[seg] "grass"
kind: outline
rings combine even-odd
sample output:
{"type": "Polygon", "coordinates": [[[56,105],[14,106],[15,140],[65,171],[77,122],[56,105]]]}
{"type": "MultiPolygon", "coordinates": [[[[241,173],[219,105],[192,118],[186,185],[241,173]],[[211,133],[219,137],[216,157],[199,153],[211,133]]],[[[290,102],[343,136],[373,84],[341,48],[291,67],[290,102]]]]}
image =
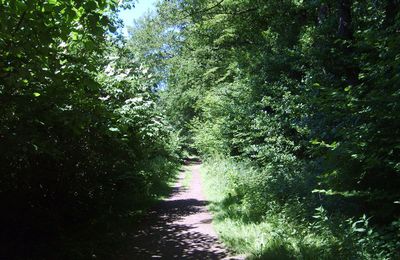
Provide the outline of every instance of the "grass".
{"type": "Polygon", "coordinates": [[[223,175],[210,173],[210,168],[204,167],[201,170],[207,200],[211,202],[209,208],[213,215],[214,216],[213,225],[223,243],[231,250],[233,250],[235,253],[249,255],[250,258],[261,254],[265,245],[270,239],[272,228],[269,224],[264,222],[258,223],[247,223],[238,216],[238,206],[235,202],[228,183],[223,175]]]}
{"type": "Polygon", "coordinates": [[[192,177],[192,173],[191,169],[187,166],[183,166],[182,170],[184,171],[184,177],[182,183],[183,187],[188,188],[189,188],[192,177]]]}
{"type": "Polygon", "coordinates": [[[321,212],[321,216],[313,216],[321,219],[307,220],[300,214],[302,204],[294,203],[280,207],[271,207],[262,217],[254,218],[249,213],[254,205],[253,198],[245,198],[236,195],[234,175],[240,171],[242,177],[247,173],[245,168],[235,168],[230,161],[218,161],[208,162],[201,169],[205,192],[207,200],[210,201],[209,208],[213,215],[213,225],[223,243],[232,251],[238,254],[246,255],[248,259],[391,259],[384,257],[367,257],[367,253],[362,251],[356,244],[359,237],[352,234],[336,220],[327,218],[321,212]],[[250,201],[250,205],[246,205],[246,201],[250,201]],[[338,232],[334,227],[338,227],[338,232]]]}

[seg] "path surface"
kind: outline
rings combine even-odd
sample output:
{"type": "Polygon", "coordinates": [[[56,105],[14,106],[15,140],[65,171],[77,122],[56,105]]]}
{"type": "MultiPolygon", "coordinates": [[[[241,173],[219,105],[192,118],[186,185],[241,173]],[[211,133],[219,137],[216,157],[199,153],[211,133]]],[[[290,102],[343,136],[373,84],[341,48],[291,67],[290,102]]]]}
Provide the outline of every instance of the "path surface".
{"type": "Polygon", "coordinates": [[[122,259],[151,259],[155,258],[168,259],[239,259],[241,258],[228,257],[228,253],[218,241],[217,236],[211,225],[212,217],[206,208],[206,202],[203,195],[201,185],[200,168],[200,164],[192,164],[188,167],[192,172],[192,176],[189,188],[183,187],[182,183],[184,176],[183,171],[170,197],[162,202],[149,212],[147,217],[142,221],[140,229],[133,236],[132,247],[129,254],[122,259]]]}

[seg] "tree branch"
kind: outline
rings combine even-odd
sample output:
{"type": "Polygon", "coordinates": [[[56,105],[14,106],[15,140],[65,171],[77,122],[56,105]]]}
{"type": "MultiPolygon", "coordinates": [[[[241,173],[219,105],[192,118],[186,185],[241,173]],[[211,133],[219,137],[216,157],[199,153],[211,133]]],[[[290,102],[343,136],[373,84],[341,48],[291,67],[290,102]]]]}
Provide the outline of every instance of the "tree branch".
{"type": "Polygon", "coordinates": [[[16,26],[15,25],[14,32],[12,33],[16,34],[20,28],[27,12],[27,10],[25,10],[20,17],[16,26]]]}
{"type": "Polygon", "coordinates": [[[190,13],[186,16],[182,18],[185,19],[196,14],[206,13],[222,4],[224,1],[225,0],[221,0],[214,5],[208,8],[201,10],[200,10],[196,12],[195,12],[190,13]]]}

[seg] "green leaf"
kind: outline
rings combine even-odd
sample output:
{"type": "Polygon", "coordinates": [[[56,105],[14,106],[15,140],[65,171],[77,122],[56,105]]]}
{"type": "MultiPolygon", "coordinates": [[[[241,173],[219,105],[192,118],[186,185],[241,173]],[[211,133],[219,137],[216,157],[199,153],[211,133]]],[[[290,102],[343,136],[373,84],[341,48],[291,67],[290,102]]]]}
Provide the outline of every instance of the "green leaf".
{"type": "Polygon", "coordinates": [[[111,25],[109,27],[110,32],[115,33],[117,29],[115,26],[111,25]]]}
{"type": "Polygon", "coordinates": [[[107,16],[103,16],[100,20],[100,22],[103,26],[107,26],[109,23],[110,22],[107,16]]]}
{"type": "Polygon", "coordinates": [[[355,228],[354,231],[358,232],[362,233],[360,232],[364,232],[367,230],[364,228],[355,228]]]}
{"type": "Polygon", "coordinates": [[[89,12],[96,9],[97,7],[97,6],[96,2],[92,1],[89,1],[84,4],[84,9],[89,12]]]}
{"type": "Polygon", "coordinates": [[[313,139],[313,141],[312,139],[310,143],[314,145],[319,145],[321,142],[316,139],[313,139]]]}

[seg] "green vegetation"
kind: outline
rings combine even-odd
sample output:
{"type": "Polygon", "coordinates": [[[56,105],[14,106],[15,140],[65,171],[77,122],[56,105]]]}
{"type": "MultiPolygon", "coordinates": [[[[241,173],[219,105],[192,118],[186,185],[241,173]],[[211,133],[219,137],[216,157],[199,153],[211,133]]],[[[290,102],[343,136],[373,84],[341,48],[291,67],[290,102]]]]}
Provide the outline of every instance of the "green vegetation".
{"type": "Polygon", "coordinates": [[[89,259],[92,255],[105,259],[115,256],[116,248],[130,223],[134,223],[136,216],[164,191],[167,183],[175,175],[179,165],[178,154],[179,141],[167,121],[158,108],[157,96],[153,90],[157,82],[147,71],[146,65],[133,61],[138,54],[130,51],[115,31],[118,24],[116,13],[119,1],[109,0],[71,1],[60,0],[38,1],[25,0],[9,1],[0,1],[0,169],[1,217],[1,258],[32,259],[89,259]]]}
{"type": "Polygon", "coordinates": [[[183,187],[188,188],[189,188],[192,177],[192,172],[190,168],[188,167],[183,167],[182,171],[184,171],[184,179],[183,177],[182,183],[183,187]]]}
{"type": "MultiPolygon", "coordinates": [[[[203,177],[207,198],[211,202],[209,207],[214,216],[213,224],[223,242],[236,253],[248,255],[250,259],[395,259],[390,250],[396,247],[396,241],[389,241],[374,230],[369,224],[369,220],[364,216],[358,219],[345,219],[330,215],[323,207],[316,208],[310,221],[305,203],[299,202],[293,202],[281,205],[272,200],[268,202],[256,195],[259,191],[253,189],[260,187],[256,183],[260,181],[259,173],[244,163],[236,163],[231,160],[217,158],[208,162],[203,170],[203,177]],[[263,206],[263,214],[256,211],[263,206]]],[[[261,184],[265,186],[272,185],[270,181],[265,181],[261,184]]]]}
{"type": "Polygon", "coordinates": [[[161,2],[156,15],[146,17],[136,29],[140,37],[134,40],[143,47],[146,39],[152,39],[152,45],[144,47],[142,51],[152,57],[153,64],[157,64],[154,71],[168,86],[161,94],[161,102],[165,113],[181,137],[187,150],[195,150],[211,164],[208,176],[214,185],[221,182],[229,186],[230,191],[217,195],[223,196],[214,208],[221,225],[223,239],[236,250],[260,256],[266,254],[298,258],[326,258],[395,259],[399,257],[400,178],[399,85],[399,51],[395,44],[400,41],[398,32],[400,3],[394,0],[386,1],[329,0],[307,1],[284,0],[274,1],[222,0],[172,1],[161,2]],[[264,242],[254,239],[254,243],[239,239],[255,233],[239,230],[258,227],[264,242]]]}
{"type": "Polygon", "coordinates": [[[362,1],[358,0],[171,0],[158,2],[157,12],[137,21],[126,40],[121,36],[117,17],[118,9],[132,5],[129,1],[123,4],[116,0],[0,0],[0,186],[2,213],[1,254],[19,259],[64,259],[113,258],[127,231],[144,209],[164,192],[175,176],[184,155],[196,153],[207,161],[207,185],[222,187],[209,192],[218,228],[224,241],[233,249],[256,258],[282,259],[398,259],[400,252],[400,62],[399,53],[400,4],[398,0],[362,1]]]}

